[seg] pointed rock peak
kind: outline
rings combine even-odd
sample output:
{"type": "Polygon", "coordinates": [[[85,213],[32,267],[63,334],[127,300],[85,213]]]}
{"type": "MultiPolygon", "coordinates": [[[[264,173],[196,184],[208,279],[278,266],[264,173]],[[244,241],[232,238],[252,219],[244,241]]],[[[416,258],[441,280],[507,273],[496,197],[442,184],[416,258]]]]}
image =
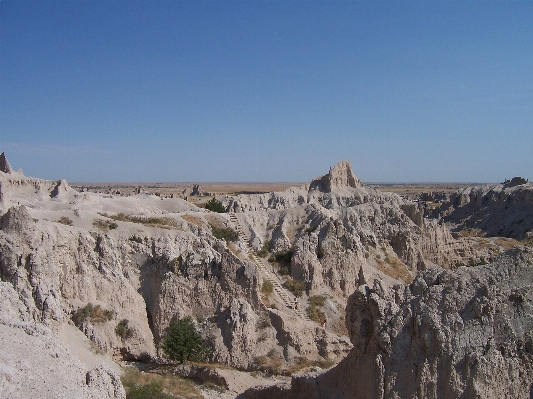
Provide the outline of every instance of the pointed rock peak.
{"type": "Polygon", "coordinates": [[[52,198],[60,198],[64,195],[70,192],[75,191],[69,185],[67,181],[63,179],[64,180],[61,180],[57,181],[55,186],[50,194],[51,199],[52,198]]]}
{"type": "Polygon", "coordinates": [[[25,206],[21,205],[22,206],[16,206],[10,207],[6,213],[0,217],[0,230],[7,232],[21,232],[29,230],[34,223],[25,206]]]}
{"type": "Polygon", "coordinates": [[[367,285],[366,279],[365,279],[363,271],[363,270],[362,266],[359,270],[358,279],[358,286],[367,285]]]}
{"type": "Polygon", "coordinates": [[[334,167],[330,169],[329,173],[319,178],[313,180],[311,183],[310,189],[318,189],[323,192],[330,192],[345,188],[354,188],[363,187],[362,183],[353,173],[351,165],[349,161],[341,161],[334,166],[334,167]]]}
{"type": "Polygon", "coordinates": [[[13,170],[6,157],[4,152],[3,151],[1,155],[0,153],[0,171],[4,172],[5,173],[9,173],[9,174],[13,173],[13,170]]]}

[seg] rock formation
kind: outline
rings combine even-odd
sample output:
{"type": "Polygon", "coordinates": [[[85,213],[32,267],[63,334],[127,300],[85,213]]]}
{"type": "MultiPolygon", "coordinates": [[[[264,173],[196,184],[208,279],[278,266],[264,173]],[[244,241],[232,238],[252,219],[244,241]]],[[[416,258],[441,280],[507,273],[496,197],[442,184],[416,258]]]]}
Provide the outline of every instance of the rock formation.
{"type": "Polygon", "coordinates": [[[323,192],[328,192],[337,191],[341,189],[349,187],[354,188],[363,187],[361,182],[354,174],[349,161],[341,161],[332,168],[331,167],[329,173],[319,178],[313,180],[310,185],[310,189],[313,190],[317,189],[323,192]]]}
{"type": "Polygon", "coordinates": [[[464,243],[452,237],[445,225],[423,218],[423,209],[413,202],[405,200],[397,195],[365,187],[353,173],[349,162],[343,161],[333,167],[327,175],[314,179],[311,184],[293,188],[279,193],[219,197],[226,208],[239,213],[252,245],[258,250],[267,242],[271,252],[292,251],[291,276],[306,283],[310,293],[317,293],[321,290],[328,290],[335,295],[345,298],[357,287],[359,269],[363,268],[370,282],[377,278],[391,285],[398,281],[410,282],[416,272],[434,264],[449,266],[455,264],[469,249],[464,243]]]}
{"type": "Polygon", "coordinates": [[[448,200],[443,201],[440,206],[431,212],[427,212],[427,216],[439,219],[451,224],[456,232],[466,229],[480,229],[487,236],[503,236],[523,240],[533,235],[533,184],[522,178],[516,177],[501,184],[477,186],[466,188],[450,195],[448,200]]]}
{"type": "Polygon", "coordinates": [[[0,171],[5,173],[9,174],[13,173],[13,169],[12,169],[10,164],[7,159],[4,152],[3,151],[0,155],[0,171]]]}
{"type": "Polygon", "coordinates": [[[47,399],[65,398],[96,399],[125,399],[126,395],[119,378],[114,372],[100,365],[90,370],[68,351],[59,337],[48,327],[35,321],[11,284],[0,281],[0,296],[1,300],[0,313],[0,365],[0,397],[14,399],[38,398],[47,399]]]}
{"type": "Polygon", "coordinates": [[[438,268],[431,268],[419,274],[410,285],[386,289],[376,280],[373,286],[362,285],[349,297],[346,321],[354,347],[351,353],[334,368],[325,373],[294,378],[291,386],[249,390],[242,397],[255,399],[360,398],[530,398],[533,388],[533,252],[530,248],[511,252],[489,265],[448,271],[438,268]]]}
{"type": "MultiPolygon", "coordinates": [[[[330,358],[342,358],[352,346],[349,342],[332,334],[315,331],[314,323],[301,321],[300,329],[286,328],[288,322],[273,321],[289,317],[286,310],[275,315],[262,304],[259,294],[260,277],[254,264],[235,256],[224,241],[216,239],[204,217],[215,218],[190,203],[177,199],[163,203],[151,196],[140,198],[126,198],[94,193],[79,193],[69,187],[66,181],[52,182],[18,176],[0,181],[10,187],[10,200],[22,200],[26,205],[8,207],[0,219],[0,275],[3,281],[11,283],[24,301],[33,320],[55,329],[72,321],[102,351],[129,359],[143,359],[163,356],[158,348],[170,321],[188,316],[199,318],[198,328],[213,348],[213,360],[243,369],[253,368],[257,357],[265,356],[274,349],[280,354],[283,362],[292,362],[297,355],[318,358],[332,348],[330,358]],[[110,231],[111,220],[105,217],[110,208],[116,213],[148,212],[151,217],[169,224],[164,228],[149,225],[149,216],[137,216],[130,221],[118,221],[110,231]],[[87,317],[81,319],[76,315],[92,306],[109,313],[110,319],[87,317]],[[129,334],[124,337],[118,336],[115,329],[120,320],[128,320],[129,334]],[[191,210],[196,210],[201,227],[184,219],[191,210]],[[107,227],[103,232],[98,226],[107,227]],[[280,341],[280,334],[287,338],[280,341]]],[[[216,223],[230,227],[229,217],[218,214],[216,223]]]]}
{"type": "MultiPolygon", "coordinates": [[[[523,251],[486,267],[446,271],[435,265],[450,267],[478,250],[462,238],[454,238],[440,218],[425,218],[423,205],[364,186],[353,173],[349,162],[342,162],[311,183],[275,193],[217,197],[233,215],[213,213],[177,198],[164,200],[154,195],[119,197],[107,193],[77,192],[64,181],[48,181],[11,173],[0,173],[0,278],[24,307],[22,320],[57,335],[67,327],[86,337],[102,351],[123,359],[165,359],[159,345],[171,321],[192,315],[197,329],[214,351],[210,360],[245,370],[262,369],[265,363],[286,369],[305,358],[307,362],[342,359],[353,345],[329,329],[344,318],[343,308],[347,303],[347,326],[354,348],[335,370],[316,377],[294,379],[300,397],[362,395],[362,390],[384,396],[416,397],[413,385],[436,397],[442,393],[500,392],[487,381],[483,361],[501,372],[501,384],[528,383],[531,374],[527,365],[530,327],[528,276],[532,253],[523,251]],[[258,252],[267,248],[274,259],[280,255],[290,276],[284,283],[303,282],[302,311],[314,295],[323,295],[328,330],[287,307],[289,297],[283,298],[284,277],[276,276],[276,266],[250,257],[249,247],[258,252]],[[235,230],[249,242],[217,240],[215,229],[235,230]],[[270,297],[259,289],[271,273],[280,283],[270,297]],[[488,330],[502,328],[504,338],[490,339],[488,330]],[[116,327],[126,319],[128,334],[117,334],[116,327]],[[357,384],[350,382],[355,372],[362,376],[357,384]]],[[[120,397],[122,390],[115,377],[104,369],[83,366],[81,392],[102,392],[101,397],[120,397]]],[[[524,214],[529,212],[530,183],[515,179],[501,186],[497,202],[524,214]]],[[[479,195],[474,188],[441,209],[450,220],[460,208],[482,210],[498,190],[479,195]]],[[[293,394],[286,386],[271,389],[293,394]]],[[[518,397],[526,391],[516,388],[518,397]]],[[[263,395],[257,389],[249,395],[263,395]]],[[[202,194],[200,186],[191,189],[202,194]]],[[[0,363],[0,388],[3,370],[0,363]]]]}

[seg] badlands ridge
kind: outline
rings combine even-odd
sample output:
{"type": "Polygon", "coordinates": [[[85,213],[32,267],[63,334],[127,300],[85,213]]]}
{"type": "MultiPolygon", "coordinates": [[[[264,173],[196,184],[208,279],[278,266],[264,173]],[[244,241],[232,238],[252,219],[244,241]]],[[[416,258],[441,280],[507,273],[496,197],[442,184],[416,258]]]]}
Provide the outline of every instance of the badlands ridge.
{"type": "MultiPolygon", "coordinates": [[[[75,191],[65,180],[51,181],[28,177],[13,170],[3,153],[0,158],[0,347],[0,398],[126,398],[119,376],[125,363],[166,364],[160,344],[171,321],[190,316],[212,351],[209,362],[225,366],[175,371],[197,379],[223,381],[224,391],[219,397],[269,398],[529,398],[533,388],[533,249],[533,185],[519,177],[501,184],[473,187],[450,194],[428,192],[415,201],[367,187],[354,175],[348,161],[339,162],[327,174],[282,192],[217,196],[227,213],[216,213],[179,198],[164,198],[145,192],[130,196],[75,191]],[[90,303],[110,316],[104,320],[79,319],[76,315],[90,303]],[[251,373],[281,377],[250,379],[248,384],[231,382],[238,375],[244,382],[251,373]],[[129,334],[121,336],[115,331],[122,320],[127,320],[129,334]],[[236,232],[238,238],[219,239],[216,231],[236,232]],[[293,309],[294,295],[300,295],[298,309],[293,309]]],[[[197,186],[195,194],[205,194],[197,186]]]]}

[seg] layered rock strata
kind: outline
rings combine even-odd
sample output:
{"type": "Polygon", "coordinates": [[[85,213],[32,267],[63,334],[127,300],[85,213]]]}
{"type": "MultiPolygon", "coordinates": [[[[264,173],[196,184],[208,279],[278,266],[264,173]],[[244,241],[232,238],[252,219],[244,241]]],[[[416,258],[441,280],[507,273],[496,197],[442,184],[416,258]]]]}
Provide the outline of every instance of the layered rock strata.
{"type": "Polygon", "coordinates": [[[533,184],[525,179],[517,177],[500,184],[477,186],[466,188],[450,195],[445,199],[441,200],[439,206],[430,211],[426,211],[427,215],[453,225],[456,232],[466,229],[479,229],[487,236],[501,236],[515,238],[521,240],[533,237],[533,184]]]}
{"type": "Polygon", "coordinates": [[[294,378],[290,386],[280,386],[264,390],[252,389],[242,396],[249,398],[331,398],[335,399],[352,398],[530,398],[533,388],[533,250],[524,248],[508,253],[493,264],[449,271],[438,268],[432,268],[420,273],[410,285],[385,289],[377,280],[373,286],[362,285],[349,297],[346,320],[354,348],[350,354],[334,368],[325,373],[294,378]]]}

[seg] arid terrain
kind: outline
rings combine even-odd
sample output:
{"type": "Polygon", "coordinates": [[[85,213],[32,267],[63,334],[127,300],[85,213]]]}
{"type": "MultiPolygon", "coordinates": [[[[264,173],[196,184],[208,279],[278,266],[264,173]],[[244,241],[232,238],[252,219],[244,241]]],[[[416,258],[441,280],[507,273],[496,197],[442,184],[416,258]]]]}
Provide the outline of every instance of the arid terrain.
{"type": "Polygon", "coordinates": [[[348,160],[340,162],[323,175],[304,183],[74,183],[33,178],[14,171],[2,152],[0,159],[0,347],[0,398],[125,398],[147,387],[160,387],[159,397],[202,398],[529,398],[533,388],[533,184],[517,177],[498,184],[365,184],[356,177],[348,160]],[[203,360],[181,362],[166,349],[173,323],[187,319],[207,350],[203,360]]]}

